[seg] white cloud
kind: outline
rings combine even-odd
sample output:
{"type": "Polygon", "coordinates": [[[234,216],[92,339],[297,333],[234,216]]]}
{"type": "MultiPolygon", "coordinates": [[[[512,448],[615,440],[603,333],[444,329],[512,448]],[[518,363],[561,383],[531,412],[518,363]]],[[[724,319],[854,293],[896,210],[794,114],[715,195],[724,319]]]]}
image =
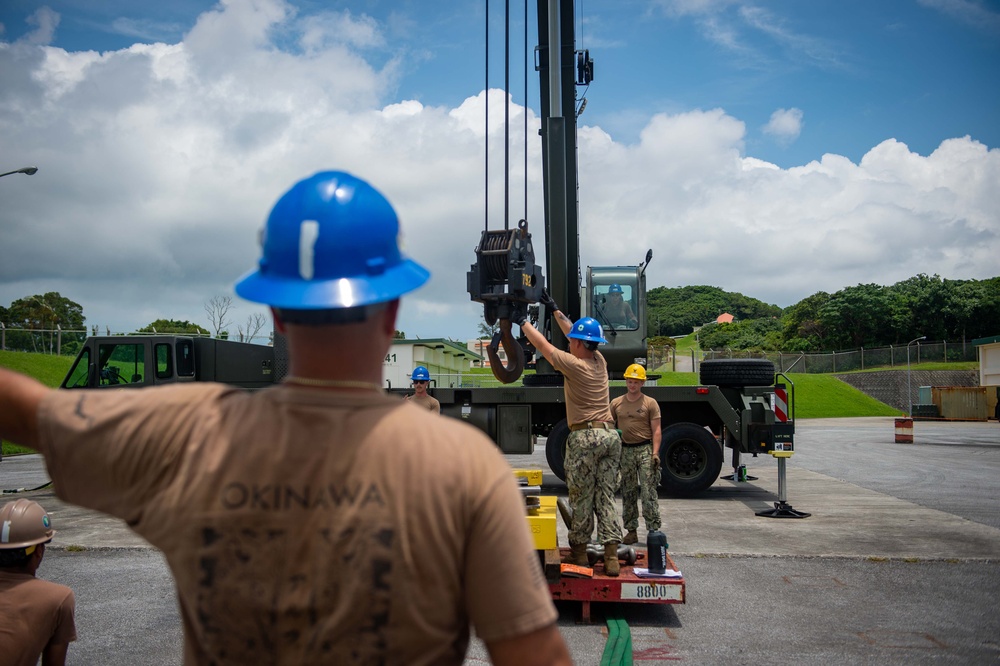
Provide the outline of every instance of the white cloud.
{"type": "MultiPolygon", "coordinates": [[[[0,179],[0,305],[34,293],[57,291],[83,305],[88,324],[126,331],[161,317],[208,324],[202,304],[215,295],[232,293],[232,283],[257,262],[257,232],[275,200],[295,181],[324,168],[345,169],[369,180],[389,197],[401,216],[406,251],[433,271],[429,284],[404,302],[400,327],[411,335],[464,339],[476,336],[481,307],[469,301],[465,280],[484,221],[484,104],[490,104],[490,228],[504,225],[502,117],[508,98],[500,91],[470,91],[464,102],[452,109],[390,97],[399,70],[390,53],[376,66],[357,49],[378,49],[380,28],[357,16],[341,15],[341,20],[304,21],[283,1],[224,4],[202,16],[181,43],[144,45],[101,54],[23,43],[0,47],[0,154],[15,167],[36,163],[39,174],[0,179]],[[361,37],[344,34],[360,23],[371,29],[361,37]]],[[[787,170],[745,154],[746,125],[720,108],[648,117],[637,144],[621,144],[600,127],[582,126],[579,130],[581,250],[583,265],[634,265],[653,247],[649,285],[712,284],[781,305],[861,282],[888,284],[924,271],[956,279],[995,276],[1000,252],[1000,153],[964,136],[946,141],[925,157],[890,139],[871,149],[858,165],[837,155],[787,170]]],[[[529,110],[528,211],[523,204],[524,109],[512,104],[510,225],[526,215],[543,261],[539,121],[529,110]]],[[[779,111],[770,126],[778,137],[793,137],[801,127],[801,111],[779,111]]],[[[235,299],[234,322],[261,309],[235,299]]]]}
{"type": "Polygon", "coordinates": [[[800,109],[794,108],[789,109],[778,109],[773,112],[767,125],[763,126],[763,132],[776,138],[779,143],[787,145],[797,139],[801,132],[803,124],[803,113],[800,109]]]}
{"type": "Polygon", "coordinates": [[[919,4],[942,12],[969,26],[985,32],[995,34],[1000,33],[1000,13],[986,6],[979,0],[918,0],[919,4]]]}
{"type": "Polygon", "coordinates": [[[27,18],[28,25],[33,26],[33,30],[24,36],[23,41],[30,44],[43,45],[50,43],[60,20],[59,15],[48,7],[43,6],[37,10],[27,18]]]}

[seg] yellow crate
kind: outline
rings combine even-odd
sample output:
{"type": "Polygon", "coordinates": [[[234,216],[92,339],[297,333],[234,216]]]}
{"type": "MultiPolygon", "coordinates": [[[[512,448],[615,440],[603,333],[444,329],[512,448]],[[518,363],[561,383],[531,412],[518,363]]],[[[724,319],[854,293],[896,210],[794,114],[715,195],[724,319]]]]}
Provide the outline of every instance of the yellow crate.
{"type": "Polygon", "coordinates": [[[532,486],[541,486],[542,482],[543,474],[542,470],[532,469],[515,469],[513,470],[515,477],[527,479],[527,485],[532,486]]]}
{"type": "Polygon", "coordinates": [[[558,548],[557,537],[557,510],[556,497],[540,496],[541,506],[537,509],[531,509],[526,517],[536,550],[548,550],[558,548]]]}

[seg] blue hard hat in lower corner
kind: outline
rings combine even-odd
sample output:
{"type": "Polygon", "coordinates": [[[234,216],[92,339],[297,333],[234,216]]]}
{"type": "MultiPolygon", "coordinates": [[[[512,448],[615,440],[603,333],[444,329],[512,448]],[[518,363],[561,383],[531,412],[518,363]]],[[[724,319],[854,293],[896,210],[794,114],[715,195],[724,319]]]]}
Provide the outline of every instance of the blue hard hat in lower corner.
{"type": "Polygon", "coordinates": [[[241,278],[236,285],[236,293],[245,299],[281,308],[298,309],[330,309],[355,307],[390,301],[423,285],[430,277],[428,270],[402,255],[399,246],[400,229],[396,213],[386,198],[365,181],[345,172],[325,171],[299,181],[280,198],[271,211],[261,235],[262,254],[258,268],[241,278]]]}
{"type": "Polygon", "coordinates": [[[606,344],[607,342],[603,335],[603,330],[599,322],[595,319],[591,317],[583,317],[574,323],[571,330],[567,335],[568,338],[578,339],[586,341],[595,342],[606,344]]]}
{"type": "Polygon", "coordinates": [[[430,374],[427,368],[423,366],[418,366],[412,371],[411,381],[430,381],[430,374]]]}

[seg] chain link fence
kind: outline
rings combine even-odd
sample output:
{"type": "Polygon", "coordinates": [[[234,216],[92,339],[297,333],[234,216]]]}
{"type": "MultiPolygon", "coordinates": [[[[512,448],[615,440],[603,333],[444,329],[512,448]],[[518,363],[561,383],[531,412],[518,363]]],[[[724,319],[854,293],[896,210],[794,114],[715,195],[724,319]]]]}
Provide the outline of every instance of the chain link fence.
{"type": "Polygon", "coordinates": [[[880,368],[906,367],[908,363],[977,361],[976,347],[967,342],[927,341],[912,344],[841,351],[797,353],[789,352],[763,352],[723,350],[708,350],[701,352],[691,352],[694,365],[705,359],[734,358],[766,358],[772,361],[779,372],[817,373],[835,373],[880,368]]]}
{"type": "MultiPolygon", "coordinates": [[[[120,332],[112,331],[107,327],[103,333],[97,326],[87,329],[63,329],[59,327],[48,329],[12,327],[0,323],[0,351],[17,351],[61,355],[76,355],[84,340],[89,336],[124,336],[182,335],[188,337],[215,337],[209,334],[164,332],[120,332]]],[[[252,336],[224,335],[219,337],[228,340],[270,346],[273,342],[271,331],[252,336]]]]}

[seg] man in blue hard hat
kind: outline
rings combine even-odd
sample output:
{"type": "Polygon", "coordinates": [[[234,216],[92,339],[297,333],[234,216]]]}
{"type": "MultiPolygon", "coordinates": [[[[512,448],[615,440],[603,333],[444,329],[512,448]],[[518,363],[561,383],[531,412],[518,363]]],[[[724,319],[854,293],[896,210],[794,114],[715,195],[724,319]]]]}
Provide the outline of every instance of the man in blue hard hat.
{"type": "Polygon", "coordinates": [[[417,366],[412,373],[411,379],[414,389],[413,395],[407,395],[405,399],[434,413],[440,414],[441,409],[439,401],[428,393],[428,388],[430,380],[430,374],[428,370],[425,366],[417,366]]]}
{"type": "Polygon", "coordinates": [[[618,484],[621,443],[610,410],[607,362],[597,349],[599,344],[607,343],[600,325],[594,318],[584,317],[573,323],[562,311],[545,290],[541,302],[553,316],[569,342],[569,353],[557,349],[521,315],[520,328],[538,352],[563,374],[567,419],[570,430],[566,446],[565,467],[570,506],[573,514],[569,534],[570,553],[563,562],[588,567],[587,548],[597,516],[597,540],[605,546],[604,571],[607,576],[618,576],[620,572],[617,552],[621,534],[621,525],[614,499],[618,484]]]}
{"type": "Polygon", "coordinates": [[[260,264],[235,285],[239,296],[271,307],[276,330],[286,336],[290,371],[280,385],[253,393],[218,384],[186,383],[128,391],[54,391],[16,373],[0,372],[0,433],[43,453],[57,492],[62,499],[120,517],[164,554],[174,576],[184,628],[186,664],[300,664],[311,663],[462,664],[473,626],[496,664],[564,664],[570,661],[524,516],[524,503],[511,470],[494,444],[473,426],[434,415],[382,392],[382,362],[392,340],[401,296],[423,285],[430,273],[399,252],[399,223],[390,203],[366,182],[343,172],[321,172],[296,184],[278,200],[265,223],[260,264]]]}

